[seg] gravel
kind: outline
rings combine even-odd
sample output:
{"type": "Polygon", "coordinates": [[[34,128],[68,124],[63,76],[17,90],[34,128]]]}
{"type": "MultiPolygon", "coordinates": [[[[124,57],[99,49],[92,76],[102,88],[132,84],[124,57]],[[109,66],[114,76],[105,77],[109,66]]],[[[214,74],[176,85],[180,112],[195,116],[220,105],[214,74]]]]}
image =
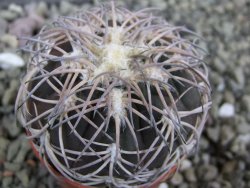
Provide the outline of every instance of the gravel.
{"type": "Polygon", "coordinates": [[[5,33],[7,30],[8,24],[6,20],[4,18],[0,17],[0,26],[1,24],[0,31],[0,35],[6,34],[5,33]]]}
{"type": "Polygon", "coordinates": [[[170,181],[172,185],[177,186],[181,185],[183,182],[183,177],[181,173],[177,172],[172,178],[170,181]]]}
{"type": "Polygon", "coordinates": [[[193,182],[197,182],[197,175],[196,177],[195,169],[194,168],[190,168],[184,171],[184,176],[187,181],[191,183],[193,182]]]}
{"type": "Polygon", "coordinates": [[[28,174],[27,169],[22,169],[24,170],[19,171],[16,173],[16,177],[20,180],[22,186],[24,187],[28,187],[29,183],[29,178],[28,174]]]}
{"type": "Polygon", "coordinates": [[[2,98],[2,105],[5,106],[13,104],[15,101],[15,100],[17,89],[19,85],[19,84],[17,80],[12,80],[10,83],[9,87],[6,89],[4,94],[2,98]]]}
{"type": "Polygon", "coordinates": [[[13,161],[18,152],[18,151],[20,148],[21,143],[19,139],[15,139],[17,140],[12,141],[9,146],[7,152],[7,161],[13,161]]]}
{"type": "Polygon", "coordinates": [[[8,47],[14,49],[18,47],[18,40],[16,36],[9,34],[4,34],[0,39],[0,41],[8,47]]]}
{"type": "Polygon", "coordinates": [[[9,140],[3,137],[0,137],[0,164],[4,162],[6,159],[6,154],[7,148],[10,142],[9,140]]]}
{"type": "MultiPolygon", "coordinates": [[[[179,1],[173,0],[146,0],[142,1],[136,0],[130,0],[119,3],[132,9],[137,10],[143,7],[153,6],[160,9],[159,13],[171,23],[177,25],[183,25],[197,32],[207,41],[201,44],[208,53],[205,61],[209,67],[209,72],[213,94],[212,98],[213,104],[204,132],[200,141],[200,146],[196,154],[186,159],[173,179],[160,185],[161,188],[250,188],[250,78],[250,29],[249,16],[250,2],[246,0],[208,0],[204,1],[196,0],[179,1]]],[[[14,110],[14,104],[20,79],[24,72],[27,55],[17,52],[18,47],[23,45],[25,41],[17,42],[17,36],[31,36],[37,33],[43,24],[60,15],[67,15],[76,10],[87,9],[94,4],[98,4],[98,1],[85,1],[81,4],[76,0],[77,4],[70,1],[56,1],[40,1],[29,5],[27,0],[15,1],[19,4],[10,4],[5,1],[0,1],[0,54],[6,53],[18,56],[23,65],[17,68],[14,61],[10,62],[11,59],[7,58],[8,63],[7,68],[0,62],[0,171],[0,188],[59,188],[58,182],[50,175],[46,169],[33,154],[27,140],[23,129],[16,125],[14,110]]]]}
{"type": "MultiPolygon", "coordinates": [[[[13,53],[5,52],[4,53],[0,53],[0,68],[3,69],[9,69],[17,67],[20,67],[24,66],[25,63],[24,63],[23,59],[19,56],[13,53]]],[[[7,38],[8,42],[13,39],[9,38],[8,39],[7,38]]]]}
{"type": "Polygon", "coordinates": [[[234,117],[235,113],[235,109],[233,104],[228,103],[224,103],[219,109],[219,113],[218,111],[219,117],[223,118],[227,118],[234,117]]]}
{"type": "Polygon", "coordinates": [[[161,183],[159,186],[159,188],[168,188],[168,185],[165,183],[161,183]]]}
{"type": "Polygon", "coordinates": [[[20,136],[21,128],[21,127],[16,125],[15,117],[13,114],[9,116],[4,116],[2,120],[1,124],[5,129],[10,137],[11,138],[15,139],[19,134],[20,136]]]}
{"type": "Polygon", "coordinates": [[[219,126],[216,126],[212,127],[208,127],[206,130],[207,135],[209,139],[215,143],[219,141],[220,137],[220,128],[219,126]]]}
{"type": "Polygon", "coordinates": [[[200,167],[199,166],[198,173],[200,179],[208,182],[213,180],[217,177],[218,173],[218,170],[216,166],[208,164],[209,165],[204,165],[200,167]]]}

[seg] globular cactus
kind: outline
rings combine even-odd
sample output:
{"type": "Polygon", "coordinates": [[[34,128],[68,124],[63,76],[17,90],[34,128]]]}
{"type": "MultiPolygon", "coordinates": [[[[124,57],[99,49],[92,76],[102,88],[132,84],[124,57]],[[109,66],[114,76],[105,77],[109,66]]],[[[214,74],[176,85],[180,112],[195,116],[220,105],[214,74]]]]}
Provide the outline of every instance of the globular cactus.
{"type": "Polygon", "coordinates": [[[31,57],[17,97],[16,111],[19,121],[26,130],[34,148],[52,173],[65,178],[80,185],[91,186],[130,187],[150,187],[169,177],[171,172],[175,170],[181,160],[197,148],[199,140],[211,103],[207,69],[203,60],[204,53],[196,43],[197,35],[184,27],[176,27],[171,25],[163,19],[152,15],[150,9],[145,9],[135,12],[115,6],[112,1],[110,4],[75,14],[74,16],[60,17],[50,25],[43,28],[36,37],[30,38],[24,50],[31,53],[31,57]]]}

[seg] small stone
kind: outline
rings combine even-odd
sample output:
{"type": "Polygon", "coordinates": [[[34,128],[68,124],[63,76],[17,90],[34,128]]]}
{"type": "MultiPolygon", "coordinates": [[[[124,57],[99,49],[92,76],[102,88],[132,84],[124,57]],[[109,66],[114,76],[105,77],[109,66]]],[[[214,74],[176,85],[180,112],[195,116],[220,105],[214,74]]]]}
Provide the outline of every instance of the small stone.
{"type": "Polygon", "coordinates": [[[212,117],[216,118],[217,119],[219,115],[219,108],[218,103],[219,105],[223,99],[223,96],[219,93],[217,92],[215,96],[213,98],[213,104],[217,104],[218,105],[212,105],[212,107],[210,111],[212,115],[212,117]]]}
{"type": "Polygon", "coordinates": [[[196,155],[195,154],[192,160],[192,162],[194,165],[198,165],[200,162],[201,161],[200,156],[196,155]]]}
{"type": "MultiPolygon", "coordinates": [[[[246,162],[241,160],[239,161],[238,162],[238,167],[239,171],[244,172],[245,172],[246,168],[246,162]]],[[[250,142],[249,143],[250,145],[250,142]]],[[[242,173],[241,172],[241,174],[242,174],[242,173]]]]}
{"type": "Polygon", "coordinates": [[[21,130],[21,128],[20,127],[16,125],[15,117],[13,116],[5,116],[2,120],[2,124],[3,126],[7,131],[11,138],[14,138],[18,136],[21,130]]]}
{"type": "Polygon", "coordinates": [[[196,182],[197,180],[197,176],[196,178],[195,172],[193,168],[190,168],[184,171],[184,175],[188,182],[196,182]]]}
{"type": "Polygon", "coordinates": [[[49,13],[49,11],[47,3],[46,3],[43,1],[42,1],[38,3],[36,10],[37,15],[44,17],[46,17],[49,13]]]}
{"type": "Polygon", "coordinates": [[[0,83],[0,97],[1,99],[4,94],[5,88],[4,83],[0,83]]]}
{"type": "Polygon", "coordinates": [[[234,27],[235,27],[233,22],[223,22],[222,24],[223,34],[227,37],[231,37],[233,33],[234,27]]]}
{"type": "Polygon", "coordinates": [[[218,126],[213,126],[215,127],[210,127],[206,128],[206,131],[209,138],[214,142],[218,142],[218,141],[220,137],[220,127],[218,126]]]}
{"type": "Polygon", "coordinates": [[[231,183],[228,181],[224,180],[220,183],[223,185],[223,188],[233,188],[231,183]]]}
{"type": "Polygon", "coordinates": [[[18,17],[18,14],[9,10],[1,10],[0,13],[0,17],[1,17],[6,20],[8,21],[12,21],[18,17]]]}
{"type": "Polygon", "coordinates": [[[218,170],[215,166],[211,165],[205,165],[203,166],[202,166],[198,169],[200,178],[201,178],[206,181],[210,181],[214,180],[217,176],[218,174],[218,170]]]}
{"type": "Polygon", "coordinates": [[[249,170],[245,172],[244,177],[248,180],[250,180],[250,170],[249,170]]]}
{"type": "Polygon", "coordinates": [[[245,121],[243,122],[242,122],[237,125],[236,126],[237,132],[240,134],[250,133],[250,128],[249,124],[245,121]]]}
{"type": "Polygon", "coordinates": [[[18,152],[19,149],[21,145],[21,143],[19,139],[14,140],[16,141],[11,142],[8,148],[7,155],[7,159],[9,162],[13,160],[18,152]]]}
{"type": "Polygon", "coordinates": [[[20,16],[21,15],[23,14],[23,8],[20,6],[16,4],[12,3],[13,4],[10,4],[8,9],[13,12],[20,16]]]}
{"type": "Polygon", "coordinates": [[[182,183],[182,184],[177,187],[180,188],[189,188],[194,186],[191,185],[186,183],[182,183]]]}
{"type": "Polygon", "coordinates": [[[3,150],[1,151],[5,151],[7,148],[10,141],[3,137],[0,137],[0,151],[3,150]]]}
{"type": "Polygon", "coordinates": [[[39,183],[38,187],[36,188],[46,188],[46,185],[39,183]]]}
{"type": "Polygon", "coordinates": [[[228,2],[228,4],[227,2],[225,6],[226,10],[231,11],[233,10],[235,6],[234,5],[232,2],[228,2]]]}
{"type": "Polygon", "coordinates": [[[231,126],[227,125],[225,125],[221,128],[221,132],[220,136],[221,140],[221,144],[224,146],[228,144],[233,139],[235,135],[235,131],[233,130],[231,126]]]}
{"type": "Polygon", "coordinates": [[[250,112],[250,95],[245,95],[244,97],[243,95],[242,104],[242,105],[247,112],[250,112]]]}
{"type": "MultiPolygon", "coordinates": [[[[31,178],[28,185],[29,188],[38,188],[37,183],[38,183],[36,178],[31,178]]],[[[40,182],[39,183],[40,185],[40,182]]],[[[45,186],[45,188],[46,188],[46,187],[45,186]]]]}
{"type": "Polygon", "coordinates": [[[208,149],[209,145],[209,142],[206,138],[202,137],[201,136],[200,143],[200,148],[204,150],[208,149]]]}
{"type": "Polygon", "coordinates": [[[216,182],[209,182],[208,186],[206,187],[209,188],[221,188],[221,187],[220,183],[216,182]]]}
{"type": "Polygon", "coordinates": [[[226,102],[232,104],[236,103],[235,102],[235,98],[232,92],[230,91],[225,91],[224,96],[225,97],[223,97],[226,102]]]}
{"type": "Polygon", "coordinates": [[[16,93],[19,83],[18,81],[14,79],[13,81],[12,79],[9,87],[5,92],[3,97],[2,98],[2,105],[5,106],[9,105],[14,103],[16,97],[16,93]]]}
{"type": "Polygon", "coordinates": [[[216,71],[220,73],[221,73],[225,72],[226,68],[227,68],[225,63],[219,58],[215,58],[214,61],[214,66],[216,71]]]}
{"type": "Polygon", "coordinates": [[[72,10],[72,6],[73,6],[70,2],[66,1],[64,1],[64,0],[60,2],[60,5],[59,10],[62,15],[66,15],[70,13],[72,10]]]}
{"type": "Polygon", "coordinates": [[[16,171],[20,170],[21,166],[21,164],[14,163],[10,162],[5,162],[4,165],[4,169],[10,171],[16,171]]]}
{"type": "Polygon", "coordinates": [[[227,174],[232,174],[235,170],[237,166],[237,161],[233,160],[231,161],[229,161],[225,163],[222,169],[222,173],[227,174]]]}
{"type": "Polygon", "coordinates": [[[9,188],[13,181],[13,177],[11,176],[7,176],[9,177],[4,177],[2,180],[2,187],[5,188],[9,188]]]}
{"type": "Polygon", "coordinates": [[[10,34],[7,34],[3,35],[0,39],[0,41],[7,45],[9,47],[13,48],[17,48],[18,46],[18,41],[16,36],[10,34]]]}
{"type": "Polygon", "coordinates": [[[211,156],[207,153],[203,153],[200,158],[202,162],[202,164],[209,164],[210,162],[211,156]]]}
{"type": "Polygon", "coordinates": [[[60,14],[58,8],[55,4],[52,4],[50,7],[49,13],[50,11],[50,16],[52,19],[56,19],[60,14]]]}
{"type": "Polygon", "coordinates": [[[4,161],[5,161],[7,157],[6,156],[6,151],[9,144],[9,141],[1,137],[0,140],[0,164],[4,161]]]}
{"type": "Polygon", "coordinates": [[[218,84],[217,88],[216,88],[218,92],[221,92],[225,90],[225,84],[224,80],[222,81],[218,84]]]}
{"type": "Polygon", "coordinates": [[[20,180],[23,186],[23,187],[27,187],[29,183],[29,179],[27,169],[23,169],[23,170],[17,172],[16,175],[19,180],[20,180]]]}
{"type": "Polygon", "coordinates": [[[15,163],[22,163],[24,161],[27,154],[30,149],[30,144],[29,146],[28,141],[25,136],[22,135],[20,139],[21,145],[21,147],[14,160],[15,163]]]}
{"type": "Polygon", "coordinates": [[[0,37],[6,33],[8,26],[8,25],[7,21],[0,17],[0,27],[1,25],[0,30],[0,37]]]}
{"type": "Polygon", "coordinates": [[[218,113],[219,117],[224,118],[230,118],[234,116],[235,114],[235,110],[234,105],[233,105],[229,103],[225,103],[219,108],[219,112],[218,113]]]}
{"type": "Polygon", "coordinates": [[[231,150],[232,151],[238,155],[239,156],[249,156],[249,152],[247,148],[250,144],[250,133],[246,134],[244,134],[237,136],[237,138],[233,141],[232,145],[231,150]]]}
{"type": "Polygon", "coordinates": [[[151,2],[150,1],[151,5],[149,5],[153,7],[157,7],[161,9],[162,9],[162,10],[167,8],[167,4],[166,4],[165,0],[155,0],[151,2]]]}
{"type": "Polygon", "coordinates": [[[161,183],[158,188],[168,188],[168,185],[165,183],[161,183]]]}
{"type": "Polygon", "coordinates": [[[221,77],[219,73],[214,71],[215,72],[211,72],[210,75],[210,79],[212,83],[216,86],[216,90],[219,92],[220,92],[224,91],[225,87],[225,80],[221,77]]]}
{"type": "Polygon", "coordinates": [[[240,86],[242,88],[243,88],[245,84],[245,80],[244,71],[243,73],[244,69],[241,67],[239,67],[235,69],[233,73],[234,73],[235,78],[237,82],[240,86]]]}
{"type": "Polygon", "coordinates": [[[6,77],[7,77],[12,80],[17,79],[19,80],[21,74],[21,70],[19,69],[15,69],[17,68],[13,69],[15,68],[11,69],[6,69],[5,72],[6,77]]]}
{"type": "Polygon", "coordinates": [[[178,172],[176,173],[175,174],[170,181],[174,186],[178,186],[178,185],[182,184],[183,180],[183,176],[179,173],[178,172]]]}
{"type": "Polygon", "coordinates": [[[24,66],[25,64],[22,58],[19,56],[13,53],[5,52],[4,53],[0,53],[0,68],[5,69],[9,69],[13,68],[20,67],[24,66]]]}
{"type": "Polygon", "coordinates": [[[188,169],[192,167],[192,162],[190,160],[186,159],[184,159],[181,163],[180,167],[180,171],[186,171],[184,170],[188,169]]]}

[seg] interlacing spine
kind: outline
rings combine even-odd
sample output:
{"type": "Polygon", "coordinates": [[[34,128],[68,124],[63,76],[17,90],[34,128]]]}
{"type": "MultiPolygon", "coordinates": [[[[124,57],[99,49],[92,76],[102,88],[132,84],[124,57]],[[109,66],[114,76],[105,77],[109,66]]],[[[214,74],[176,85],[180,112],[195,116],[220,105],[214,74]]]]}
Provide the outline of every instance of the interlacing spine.
{"type": "Polygon", "coordinates": [[[175,27],[158,17],[153,16],[148,8],[133,13],[123,8],[117,8],[112,0],[110,5],[100,7],[71,16],[61,17],[50,26],[44,27],[37,36],[28,39],[28,44],[23,50],[32,54],[28,67],[28,71],[21,84],[16,103],[16,111],[19,121],[26,130],[34,146],[49,168],[53,167],[57,171],[63,176],[80,184],[92,186],[99,186],[108,185],[112,187],[149,186],[160,176],[177,166],[182,158],[192,152],[197,148],[199,140],[211,103],[207,68],[203,60],[203,52],[193,40],[182,38],[183,35],[195,36],[193,32],[183,27],[175,27]]]}

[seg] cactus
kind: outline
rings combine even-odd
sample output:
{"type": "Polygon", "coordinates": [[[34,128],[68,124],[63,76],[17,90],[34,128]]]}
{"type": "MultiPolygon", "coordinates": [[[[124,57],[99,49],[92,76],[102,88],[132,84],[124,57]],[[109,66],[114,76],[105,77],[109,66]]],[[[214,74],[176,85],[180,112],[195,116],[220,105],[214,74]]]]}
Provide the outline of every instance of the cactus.
{"type": "Polygon", "coordinates": [[[199,144],[199,140],[211,103],[207,68],[203,60],[204,52],[197,44],[197,35],[186,28],[173,26],[161,18],[151,14],[151,9],[145,9],[135,12],[116,6],[112,1],[110,4],[102,6],[83,12],[79,12],[72,16],[60,17],[50,25],[46,26],[33,38],[28,38],[27,45],[22,49],[30,54],[30,60],[27,67],[27,72],[21,83],[16,103],[16,113],[19,121],[24,128],[35,150],[53,174],[60,175],[68,180],[84,186],[137,187],[148,187],[169,177],[171,170],[175,169],[183,158],[195,151],[199,144]]]}

